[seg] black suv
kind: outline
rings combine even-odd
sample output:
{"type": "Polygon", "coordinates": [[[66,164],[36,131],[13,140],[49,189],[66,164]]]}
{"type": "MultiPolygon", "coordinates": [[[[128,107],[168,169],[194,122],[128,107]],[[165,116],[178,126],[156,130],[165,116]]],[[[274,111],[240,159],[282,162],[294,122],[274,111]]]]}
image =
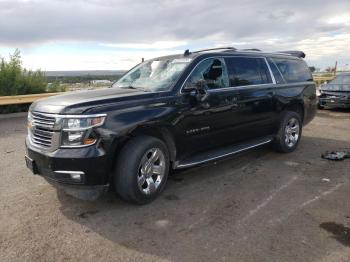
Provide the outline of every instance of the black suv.
{"type": "Polygon", "coordinates": [[[273,53],[264,53],[257,49],[239,50],[232,48],[220,48],[191,52],[187,49],[184,54],[161,57],[146,61],[134,67],[108,89],[69,93],[40,100],[32,104],[28,116],[28,135],[26,139],[27,153],[26,159],[27,165],[33,172],[68,188],[83,189],[98,189],[110,185],[125,200],[136,203],[143,204],[155,199],[165,187],[168,175],[170,169],[184,169],[227,157],[246,150],[271,143],[278,152],[290,152],[296,149],[301,137],[302,126],[310,122],[315,114],[317,105],[315,84],[304,60],[305,53],[296,51],[273,53]]]}

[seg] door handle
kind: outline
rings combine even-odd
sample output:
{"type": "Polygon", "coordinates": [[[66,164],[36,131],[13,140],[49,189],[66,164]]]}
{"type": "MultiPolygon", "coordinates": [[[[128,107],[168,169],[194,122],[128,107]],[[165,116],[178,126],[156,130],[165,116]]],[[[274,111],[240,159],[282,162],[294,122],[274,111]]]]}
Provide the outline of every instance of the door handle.
{"type": "Polygon", "coordinates": [[[226,103],[232,107],[230,108],[237,108],[239,106],[238,102],[238,98],[234,96],[226,99],[226,103]]]}
{"type": "Polygon", "coordinates": [[[234,103],[233,103],[230,105],[234,108],[238,108],[239,106],[240,105],[236,102],[234,103]]]}

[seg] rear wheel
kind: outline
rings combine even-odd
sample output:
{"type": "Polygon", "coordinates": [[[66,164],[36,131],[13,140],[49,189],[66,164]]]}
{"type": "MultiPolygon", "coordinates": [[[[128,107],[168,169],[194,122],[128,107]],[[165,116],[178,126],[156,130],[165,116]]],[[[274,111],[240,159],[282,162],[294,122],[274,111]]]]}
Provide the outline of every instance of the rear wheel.
{"type": "Polygon", "coordinates": [[[301,137],[302,131],[302,124],[300,116],[297,112],[287,111],[282,115],[279,129],[275,138],[274,143],[274,147],[278,152],[288,153],[294,151],[298,145],[301,137]]]}
{"type": "Polygon", "coordinates": [[[114,179],[116,191],[124,200],[138,204],[145,204],[152,201],[161,193],[165,186],[167,180],[169,169],[169,158],[168,151],[164,143],[160,140],[156,138],[147,136],[141,136],[132,139],[124,146],[119,155],[114,173],[114,179]]]}

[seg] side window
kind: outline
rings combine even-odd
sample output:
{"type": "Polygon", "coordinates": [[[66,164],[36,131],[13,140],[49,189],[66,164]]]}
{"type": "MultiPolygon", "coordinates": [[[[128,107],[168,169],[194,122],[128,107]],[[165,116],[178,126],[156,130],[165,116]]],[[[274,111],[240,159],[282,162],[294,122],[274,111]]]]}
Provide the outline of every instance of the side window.
{"type": "Polygon", "coordinates": [[[288,83],[301,82],[309,81],[313,81],[313,79],[309,69],[304,61],[296,59],[295,59],[273,58],[274,63],[276,64],[279,70],[282,74],[284,78],[288,83]]]}
{"type": "Polygon", "coordinates": [[[225,58],[228,70],[230,86],[233,87],[237,86],[256,85],[263,84],[272,83],[271,76],[265,61],[263,58],[234,57],[225,58]]]}
{"type": "Polygon", "coordinates": [[[192,86],[196,85],[199,81],[204,81],[209,89],[215,89],[228,87],[228,82],[226,68],[224,62],[221,58],[211,58],[203,61],[198,64],[194,71],[193,71],[184,86],[192,86]]]}
{"type": "Polygon", "coordinates": [[[284,84],[285,82],[285,81],[282,76],[277,67],[269,57],[268,62],[270,67],[276,81],[276,84],[284,84]]]}

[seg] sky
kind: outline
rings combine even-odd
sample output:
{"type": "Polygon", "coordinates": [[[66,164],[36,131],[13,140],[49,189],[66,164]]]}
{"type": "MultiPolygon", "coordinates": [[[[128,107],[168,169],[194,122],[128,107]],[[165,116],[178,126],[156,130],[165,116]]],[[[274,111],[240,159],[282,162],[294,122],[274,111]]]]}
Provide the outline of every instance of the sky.
{"type": "Polygon", "coordinates": [[[125,70],[140,62],[142,58],[146,59],[168,54],[183,53],[185,49],[196,50],[203,48],[226,46],[233,46],[237,48],[258,48],[265,51],[300,50],[305,51],[308,64],[322,69],[333,65],[337,60],[340,68],[350,66],[350,0],[317,1],[313,0],[250,0],[246,1],[238,0],[102,0],[0,0],[0,56],[5,58],[17,48],[21,51],[23,65],[28,69],[57,70],[125,70]]]}

